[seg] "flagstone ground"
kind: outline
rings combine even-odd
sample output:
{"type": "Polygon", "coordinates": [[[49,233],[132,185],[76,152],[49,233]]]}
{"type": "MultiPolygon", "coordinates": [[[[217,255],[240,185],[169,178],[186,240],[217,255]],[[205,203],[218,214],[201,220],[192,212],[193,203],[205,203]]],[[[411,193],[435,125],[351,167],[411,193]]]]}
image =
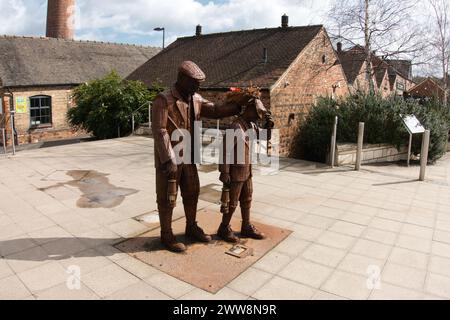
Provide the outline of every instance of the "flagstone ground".
{"type": "MultiPolygon", "coordinates": [[[[446,156],[427,170],[427,181],[418,183],[419,168],[394,165],[364,166],[362,171],[356,172],[349,167],[329,168],[324,165],[282,158],[280,173],[270,176],[255,174],[253,216],[255,220],[289,229],[294,232],[286,240],[215,295],[210,294],[165,274],[113,248],[113,243],[145,232],[150,227],[133,219],[156,209],[153,158],[153,139],[141,137],[130,137],[121,139],[92,142],[19,152],[15,157],[0,156],[0,299],[450,299],[450,155],[446,156]],[[76,203],[82,194],[80,189],[63,183],[74,179],[65,173],[72,170],[90,170],[107,174],[110,185],[139,191],[126,197],[120,205],[112,208],[79,208],[76,203]],[[77,279],[81,280],[79,288],[72,288],[77,279]]],[[[209,169],[200,170],[201,186],[218,184],[218,173],[209,169]]],[[[201,199],[199,208],[219,209],[216,204],[201,199]]],[[[184,214],[178,207],[175,217],[184,214]]]]}

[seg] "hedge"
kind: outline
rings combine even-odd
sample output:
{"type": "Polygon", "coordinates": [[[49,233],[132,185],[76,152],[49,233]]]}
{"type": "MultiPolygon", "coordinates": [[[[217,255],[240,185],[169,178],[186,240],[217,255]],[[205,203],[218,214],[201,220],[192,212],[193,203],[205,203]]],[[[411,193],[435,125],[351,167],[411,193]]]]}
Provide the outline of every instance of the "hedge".
{"type": "MultiPolygon", "coordinates": [[[[291,155],[293,157],[312,161],[325,162],[330,146],[332,128],[335,116],[339,118],[337,141],[341,143],[357,143],[358,122],[365,122],[365,131],[364,142],[373,144],[384,143],[392,144],[398,148],[403,144],[407,144],[409,136],[402,122],[400,115],[414,114],[425,127],[431,131],[429,158],[429,162],[433,163],[445,154],[449,135],[450,117],[450,108],[444,108],[438,101],[431,101],[421,105],[415,101],[407,101],[400,97],[383,98],[378,95],[364,94],[360,93],[337,101],[327,97],[319,98],[317,102],[301,125],[295,137],[291,155]]],[[[412,152],[420,155],[421,143],[421,135],[415,135],[413,141],[412,152]]]]}

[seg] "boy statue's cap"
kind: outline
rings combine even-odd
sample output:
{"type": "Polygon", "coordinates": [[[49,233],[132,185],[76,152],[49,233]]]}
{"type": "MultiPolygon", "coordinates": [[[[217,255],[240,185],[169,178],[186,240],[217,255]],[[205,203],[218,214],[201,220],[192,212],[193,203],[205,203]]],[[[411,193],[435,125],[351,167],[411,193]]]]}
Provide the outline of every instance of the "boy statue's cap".
{"type": "Polygon", "coordinates": [[[183,62],[182,62],[178,69],[179,72],[184,74],[193,79],[197,80],[202,81],[206,80],[206,76],[199,66],[193,62],[191,61],[185,61],[183,62]]]}

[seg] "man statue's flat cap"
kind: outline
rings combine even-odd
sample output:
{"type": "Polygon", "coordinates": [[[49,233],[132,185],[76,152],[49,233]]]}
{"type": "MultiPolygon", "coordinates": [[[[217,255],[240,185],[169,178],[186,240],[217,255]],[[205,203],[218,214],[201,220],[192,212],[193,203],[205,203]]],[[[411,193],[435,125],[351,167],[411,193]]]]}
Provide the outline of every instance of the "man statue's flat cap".
{"type": "Polygon", "coordinates": [[[204,73],[200,68],[198,65],[191,61],[183,61],[179,67],[178,71],[188,76],[193,79],[203,81],[207,78],[206,77],[204,73]]]}

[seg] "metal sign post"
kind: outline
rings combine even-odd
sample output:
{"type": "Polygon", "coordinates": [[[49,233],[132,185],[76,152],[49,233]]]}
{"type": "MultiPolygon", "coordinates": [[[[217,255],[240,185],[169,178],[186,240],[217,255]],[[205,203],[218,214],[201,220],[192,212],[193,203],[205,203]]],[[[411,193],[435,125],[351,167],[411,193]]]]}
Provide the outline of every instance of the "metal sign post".
{"type": "Polygon", "coordinates": [[[338,120],[338,116],[336,116],[334,122],[333,131],[331,139],[330,162],[331,167],[333,168],[335,164],[335,151],[336,147],[337,131],[338,120]]]}
{"type": "Polygon", "coordinates": [[[411,155],[412,143],[413,135],[408,129],[409,133],[409,138],[408,151],[407,166],[410,167],[410,163],[411,155]]]}

